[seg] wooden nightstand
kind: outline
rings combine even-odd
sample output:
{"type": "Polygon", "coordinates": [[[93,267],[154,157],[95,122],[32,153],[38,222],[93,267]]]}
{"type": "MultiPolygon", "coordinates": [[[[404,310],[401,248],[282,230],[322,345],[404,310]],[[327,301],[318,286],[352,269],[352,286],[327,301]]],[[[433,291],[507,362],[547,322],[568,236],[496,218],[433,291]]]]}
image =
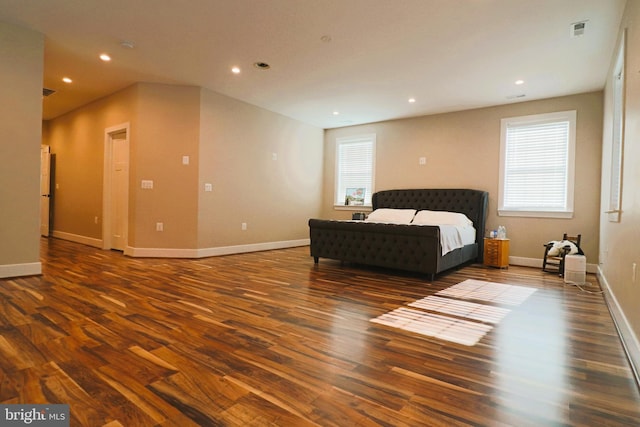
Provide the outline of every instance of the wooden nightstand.
{"type": "Polygon", "coordinates": [[[488,266],[503,268],[508,268],[509,262],[509,239],[484,238],[484,264],[488,266]]]}

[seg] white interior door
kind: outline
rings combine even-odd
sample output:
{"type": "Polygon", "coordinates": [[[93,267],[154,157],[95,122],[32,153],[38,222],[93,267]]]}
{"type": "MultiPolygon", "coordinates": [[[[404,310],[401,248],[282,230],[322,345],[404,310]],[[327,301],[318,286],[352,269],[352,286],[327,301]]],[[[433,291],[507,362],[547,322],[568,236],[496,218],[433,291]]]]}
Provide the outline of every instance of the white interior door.
{"type": "Polygon", "coordinates": [[[50,154],[50,147],[43,145],[41,148],[41,161],[40,184],[40,191],[41,195],[40,200],[40,231],[42,236],[48,236],[50,231],[50,172],[51,155],[50,154]]]}
{"type": "Polygon", "coordinates": [[[129,148],[127,139],[119,138],[114,138],[112,141],[112,165],[111,196],[111,249],[124,250],[127,244],[128,218],[128,189],[129,167],[129,148]]]}

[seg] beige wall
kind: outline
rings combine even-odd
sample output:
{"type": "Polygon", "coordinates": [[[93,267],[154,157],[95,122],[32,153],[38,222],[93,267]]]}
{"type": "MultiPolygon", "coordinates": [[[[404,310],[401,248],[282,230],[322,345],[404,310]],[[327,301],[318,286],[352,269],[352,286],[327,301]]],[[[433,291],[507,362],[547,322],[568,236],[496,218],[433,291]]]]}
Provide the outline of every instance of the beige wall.
{"type": "MultiPolygon", "coordinates": [[[[619,222],[610,222],[607,215],[602,215],[600,223],[601,252],[600,269],[605,282],[609,287],[617,303],[623,312],[635,338],[636,351],[640,350],[638,346],[638,339],[640,332],[640,148],[640,54],[640,1],[629,1],[621,25],[620,39],[623,29],[627,28],[626,53],[626,76],[624,150],[622,189],[622,213],[619,222]],[[632,279],[632,267],[634,263],[639,266],[635,283],[632,279]]],[[[612,132],[611,99],[612,95],[610,78],[605,91],[605,113],[603,139],[602,188],[602,213],[608,209],[612,132]]],[[[612,75],[614,58],[612,58],[612,67],[609,75],[612,75]]]]}
{"type": "Polygon", "coordinates": [[[308,239],[307,219],[320,213],[322,177],[323,130],[198,87],[151,84],[141,83],[48,122],[46,128],[47,140],[56,156],[56,184],[54,234],[93,239],[98,243],[102,238],[102,196],[105,129],[126,122],[130,123],[129,240],[130,252],[137,255],[179,256],[198,256],[208,253],[196,251],[202,249],[308,239]],[[153,180],[153,190],[141,189],[141,180],[153,180]],[[213,192],[204,192],[204,183],[212,183],[213,192]],[[156,222],[163,222],[164,232],[156,231],[156,222]],[[182,164],[183,156],[189,156],[189,165],[182,164]],[[241,222],[247,223],[247,231],[241,230],[241,222]]]}
{"type": "Polygon", "coordinates": [[[321,203],[323,148],[323,130],[222,95],[202,89],[200,161],[200,224],[199,247],[204,248],[304,239],[308,238],[308,218],[319,216],[321,203]],[[213,192],[204,192],[204,183],[212,183],[213,192]],[[247,231],[241,229],[241,223],[247,223],[247,231]]]}
{"type": "Polygon", "coordinates": [[[137,84],[138,93],[135,125],[132,125],[131,150],[131,190],[134,196],[131,213],[133,234],[130,234],[130,246],[137,248],[196,248],[198,237],[198,155],[200,110],[200,89],[196,87],[149,84],[137,84]],[[154,188],[150,190],[141,190],[141,180],[154,180],[154,188]],[[164,232],[156,231],[156,222],[163,222],[164,232]],[[189,165],[182,165],[182,156],[190,156],[189,165]]]}
{"type": "Polygon", "coordinates": [[[39,248],[39,214],[40,192],[39,185],[42,103],[42,86],[44,43],[44,35],[0,22],[0,129],[2,129],[2,139],[0,143],[0,158],[3,162],[0,171],[0,277],[28,274],[36,274],[40,272],[39,248]]]}
{"type": "Polygon", "coordinates": [[[52,153],[55,157],[54,204],[53,208],[54,220],[52,232],[98,240],[102,240],[102,193],[104,166],[104,151],[105,129],[129,121],[134,121],[134,107],[137,94],[136,87],[131,87],[55,119],[47,122],[44,143],[50,145],[52,153]]]}
{"type": "Polygon", "coordinates": [[[325,148],[323,216],[329,218],[348,218],[351,212],[332,209],[335,177],[335,139],[339,137],[369,133],[377,134],[375,189],[379,190],[399,188],[473,188],[489,191],[488,229],[494,229],[504,224],[511,240],[511,257],[542,259],[543,251],[542,244],[548,241],[561,238],[563,233],[581,233],[583,237],[583,248],[591,265],[598,262],[599,237],[598,233],[602,122],[602,91],[585,94],[407,119],[330,130],[325,133],[325,148]],[[569,110],[577,109],[577,116],[575,216],[571,219],[497,217],[500,139],[500,119],[509,117],[569,110]],[[427,157],[426,165],[419,166],[419,157],[427,157]]]}

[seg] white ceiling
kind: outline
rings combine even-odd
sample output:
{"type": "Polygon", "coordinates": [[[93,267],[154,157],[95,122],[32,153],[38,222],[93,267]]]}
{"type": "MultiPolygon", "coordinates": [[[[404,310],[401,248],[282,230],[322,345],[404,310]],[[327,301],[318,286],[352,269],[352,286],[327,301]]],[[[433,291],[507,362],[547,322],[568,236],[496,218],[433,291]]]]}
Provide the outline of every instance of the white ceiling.
{"type": "Polygon", "coordinates": [[[604,87],[625,0],[140,0],[0,0],[0,20],[42,32],[46,39],[44,87],[58,91],[44,100],[44,119],[50,119],[139,81],[200,86],[322,128],[330,128],[600,90],[604,87]],[[588,20],[584,37],[570,38],[571,23],[588,20]],[[109,64],[98,61],[98,54],[107,52],[114,58],[109,64]],[[258,61],[269,63],[270,70],[256,69],[253,64],[258,61]],[[229,70],[236,65],[243,69],[237,76],[229,70]],[[61,82],[64,75],[74,79],[72,85],[61,82]],[[134,49],[121,46],[123,41],[134,42],[134,49]],[[513,84],[518,78],[526,82],[521,86],[513,84]]]}

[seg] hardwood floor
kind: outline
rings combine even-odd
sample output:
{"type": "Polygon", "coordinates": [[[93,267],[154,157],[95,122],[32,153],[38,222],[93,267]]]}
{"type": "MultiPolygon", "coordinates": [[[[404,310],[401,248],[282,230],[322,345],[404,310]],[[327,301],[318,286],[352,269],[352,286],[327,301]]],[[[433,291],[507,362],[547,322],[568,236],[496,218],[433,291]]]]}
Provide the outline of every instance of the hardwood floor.
{"type": "Polygon", "coordinates": [[[640,395],[602,296],[563,283],[558,277],[535,269],[511,266],[507,271],[473,265],[428,281],[418,276],[336,263],[324,259],[315,267],[307,247],[196,260],[138,259],[56,239],[42,239],[43,276],[0,280],[0,403],[69,403],[73,426],[377,426],[640,426],[640,395]],[[511,311],[473,347],[373,323],[369,320],[469,279],[536,288],[535,292],[517,306],[483,302],[511,311]]]}

